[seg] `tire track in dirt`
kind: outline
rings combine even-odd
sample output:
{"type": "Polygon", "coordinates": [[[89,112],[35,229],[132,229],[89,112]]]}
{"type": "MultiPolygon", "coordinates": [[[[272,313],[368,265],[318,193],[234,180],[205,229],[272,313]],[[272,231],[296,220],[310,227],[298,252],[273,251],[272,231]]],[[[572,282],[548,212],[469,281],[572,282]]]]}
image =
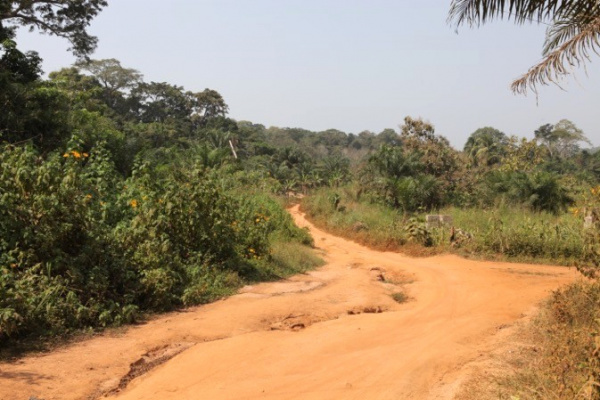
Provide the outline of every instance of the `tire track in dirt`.
{"type": "Polygon", "coordinates": [[[281,282],[265,283],[242,289],[239,294],[212,304],[162,316],[143,325],[131,327],[119,335],[104,335],[45,354],[27,357],[13,363],[0,363],[0,399],[28,399],[30,395],[43,399],[87,399],[105,395],[121,400],[146,399],[412,399],[451,399],[471,363],[481,361],[496,343],[506,339],[503,330],[533,311],[538,302],[559,286],[576,278],[576,271],[561,267],[471,261],[448,255],[416,259],[389,252],[378,252],[326,233],[309,224],[295,206],[291,211],[297,223],[310,229],[327,262],[323,268],[281,282]],[[127,377],[136,361],[158,350],[164,364],[152,364],[145,374],[127,377]],[[399,305],[389,295],[403,286],[413,300],[399,305]]]}

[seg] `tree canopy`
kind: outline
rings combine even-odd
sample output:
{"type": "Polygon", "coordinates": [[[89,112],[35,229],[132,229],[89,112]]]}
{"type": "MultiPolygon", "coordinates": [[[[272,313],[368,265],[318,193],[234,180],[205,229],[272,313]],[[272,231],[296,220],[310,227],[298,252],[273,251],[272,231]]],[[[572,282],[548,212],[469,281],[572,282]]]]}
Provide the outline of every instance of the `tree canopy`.
{"type": "Polygon", "coordinates": [[[565,158],[574,155],[579,149],[579,143],[583,142],[588,144],[592,144],[582,131],[573,122],[563,119],[554,125],[550,124],[543,125],[535,131],[535,139],[548,149],[551,158],[565,158]]]}
{"type": "Polygon", "coordinates": [[[78,57],[85,57],[93,52],[97,44],[97,39],[86,31],[93,18],[107,5],[107,0],[1,0],[0,5],[0,42],[13,37],[16,28],[20,26],[26,27],[31,30],[37,29],[41,32],[69,39],[71,46],[70,50],[78,57]]]}
{"type": "Polygon", "coordinates": [[[503,132],[491,127],[484,127],[478,129],[470,135],[464,147],[464,151],[469,158],[470,161],[473,166],[482,166],[480,165],[490,166],[500,162],[505,152],[508,142],[508,138],[503,132]]]}

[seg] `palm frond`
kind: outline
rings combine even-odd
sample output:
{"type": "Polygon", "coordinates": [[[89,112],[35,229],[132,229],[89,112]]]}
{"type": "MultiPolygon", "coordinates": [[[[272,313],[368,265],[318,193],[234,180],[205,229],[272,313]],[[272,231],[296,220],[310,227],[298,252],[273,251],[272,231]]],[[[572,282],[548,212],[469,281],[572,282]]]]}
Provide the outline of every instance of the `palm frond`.
{"type": "MultiPolygon", "coordinates": [[[[557,83],[557,80],[571,72],[571,67],[579,67],[589,60],[592,53],[600,56],[600,16],[596,16],[591,22],[579,28],[579,32],[574,33],[575,28],[571,27],[566,28],[559,39],[554,39],[553,43],[562,43],[546,54],[543,60],[533,67],[525,74],[511,84],[511,88],[514,93],[526,94],[528,87],[534,90],[538,84],[545,85],[551,83],[557,83]]],[[[552,49],[547,44],[548,49],[552,49]]]]}
{"type": "Polygon", "coordinates": [[[579,34],[581,32],[582,26],[579,22],[569,19],[555,21],[551,26],[549,26],[546,32],[546,37],[542,52],[543,56],[546,56],[563,44],[579,34]]]}
{"type": "Polygon", "coordinates": [[[589,8],[585,8],[582,12],[572,12],[568,14],[556,15],[554,18],[553,22],[546,31],[546,39],[544,44],[543,53],[544,56],[548,54],[567,41],[579,34],[581,30],[600,16],[600,1],[597,1],[596,4],[589,8]]]}
{"type": "Polygon", "coordinates": [[[448,22],[454,24],[458,27],[464,24],[471,26],[479,26],[493,19],[502,19],[513,20],[517,23],[522,24],[528,22],[541,22],[567,15],[583,15],[598,7],[598,0],[452,0],[448,17],[448,22]]]}

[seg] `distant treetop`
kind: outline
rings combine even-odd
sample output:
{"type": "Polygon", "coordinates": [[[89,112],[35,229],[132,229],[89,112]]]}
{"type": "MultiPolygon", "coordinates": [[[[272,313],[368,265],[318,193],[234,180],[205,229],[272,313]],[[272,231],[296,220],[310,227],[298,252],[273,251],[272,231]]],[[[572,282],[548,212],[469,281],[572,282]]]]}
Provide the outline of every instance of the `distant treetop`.
{"type": "Polygon", "coordinates": [[[97,38],[88,34],[87,29],[93,19],[107,4],[107,0],[14,0],[10,1],[0,0],[0,43],[7,39],[13,38],[17,27],[26,27],[32,30],[37,29],[41,32],[65,38],[70,41],[73,54],[80,58],[88,56],[95,50],[97,43],[97,38]]]}

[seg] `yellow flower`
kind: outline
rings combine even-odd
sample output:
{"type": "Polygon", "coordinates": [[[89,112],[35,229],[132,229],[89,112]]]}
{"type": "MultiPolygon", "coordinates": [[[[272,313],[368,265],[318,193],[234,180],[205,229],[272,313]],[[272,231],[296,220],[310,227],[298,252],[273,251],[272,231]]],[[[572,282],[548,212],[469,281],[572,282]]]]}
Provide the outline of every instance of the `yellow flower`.
{"type": "Polygon", "coordinates": [[[84,152],[83,154],[82,152],[83,157],[85,157],[85,158],[89,157],[89,154],[84,152]]]}
{"type": "Polygon", "coordinates": [[[138,205],[138,203],[136,199],[132,199],[129,204],[131,204],[129,205],[133,208],[136,208],[138,205]]]}
{"type": "Polygon", "coordinates": [[[256,218],[255,222],[257,223],[260,222],[260,218],[256,218]]]}
{"type": "Polygon", "coordinates": [[[63,156],[64,158],[68,158],[69,156],[69,154],[68,153],[64,153],[63,156]]]}
{"type": "Polygon", "coordinates": [[[90,200],[92,199],[92,195],[90,194],[86,194],[85,197],[85,199],[89,201],[90,200]]]}
{"type": "Polygon", "coordinates": [[[569,207],[569,211],[575,216],[579,214],[579,209],[574,207],[570,208],[569,207]]]}
{"type": "Polygon", "coordinates": [[[77,151],[73,150],[72,152],[71,150],[71,154],[76,158],[81,158],[81,153],[80,153],[77,151]]]}
{"type": "Polygon", "coordinates": [[[249,251],[251,253],[255,253],[255,250],[252,248],[250,248],[249,251]]]}

